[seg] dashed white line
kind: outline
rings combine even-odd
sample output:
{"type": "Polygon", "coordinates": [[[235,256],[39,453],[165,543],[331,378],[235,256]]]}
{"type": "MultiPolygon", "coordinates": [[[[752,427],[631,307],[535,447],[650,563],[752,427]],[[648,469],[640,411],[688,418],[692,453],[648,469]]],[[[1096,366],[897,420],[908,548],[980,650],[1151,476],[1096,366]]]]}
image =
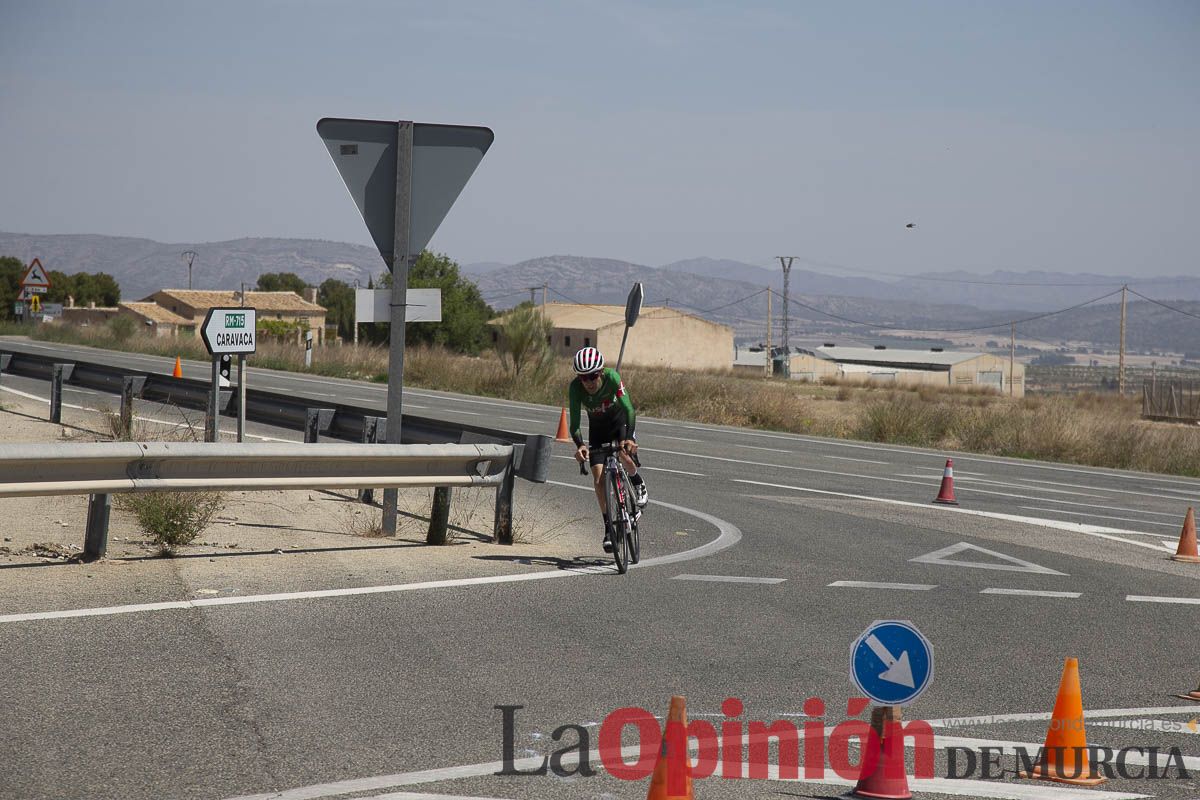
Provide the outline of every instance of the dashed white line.
{"type": "Polygon", "coordinates": [[[1200,597],[1168,597],[1150,596],[1128,595],[1125,599],[1130,602],[1160,603],[1173,604],[1183,604],[1200,605],[1200,597]]]}
{"type": "Polygon", "coordinates": [[[1073,599],[1081,597],[1081,593],[1077,592],[1036,590],[1001,588],[988,588],[981,590],[980,594],[995,595],[1030,596],[1057,598],[1068,598],[1073,599]]]}
{"type": "Polygon", "coordinates": [[[831,455],[823,455],[822,457],[831,459],[863,463],[867,463],[879,465],[891,465],[890,462],[841,456],[831,455]]]}
{"type": "Polygon", "coordinates": [[[739,583],[762,584],[777,584],[787,581],[783,578],[773,578],[742,576],[710,575],[693,574],[682,574],[673,576],[672,580],[682,580],[739,583]]]}
{"type": "Polygon", "coordinates": [[[827,585],[829,587],[858,588],[881,589],[891,589],[921,591],[927,591],[936,588],[936,585],[882,582],[856,581],[836,581],[827,585]]]}

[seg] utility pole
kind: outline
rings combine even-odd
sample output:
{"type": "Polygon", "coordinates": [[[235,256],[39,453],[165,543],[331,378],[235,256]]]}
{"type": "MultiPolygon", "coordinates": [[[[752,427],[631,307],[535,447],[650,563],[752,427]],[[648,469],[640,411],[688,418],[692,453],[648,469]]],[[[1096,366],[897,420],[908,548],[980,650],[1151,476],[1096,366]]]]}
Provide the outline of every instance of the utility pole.
{"type": "Polygon", "coordinates": [[[1015,387],[1013,382],[1015,371],[1015,321],[1011,323],[1010,350],[1010,370],[1009,379],[1010,397],[1015,396],[1015,387]]]}
{"type": "Polygon", "coordinates": [[[772,346],[771,336],[772,320],[772,313],[771,302],[772,290],[768,287],[767,294],[767,314],[766,337],[766,360],[765,371],[766,377],[770,378],[773,373],[772,346]]]}
{"type": "Polygon", "coordinates": [[[783,374],[784,378],[790,378],[790,364],[789,321],[789,275],[794,257],[778,256],[784,273],[783,292],[783,343],[784,355],[783,374]]]}
{"type": "Polygon", "coordinates": [[[353,310],[353,343],[356,348],[358,344],[359,330],[357,319],[357,292],[360,283],[358,279],[355,279],[354,283],[355,295],[355,302],[353,310]]]}
{"type": "Polygon", "coordinates": [[[1119,394],[1123,397],[1125,394],[1125,365],[1126,343],[1126,301],[1127,285],[1123,285],[1121,299],[1120,332],[1119,371],[1118,379],[1119,389],[1119,394]]]}
{"type": "Polygon", "coordinates": [[[181,253],[181,257],[185,260],[188,268],[188,289],[192,290],[192,268],[194,260],[197,256],[197,252],[189,250],[181,253]]]}
{"type": "Polygon", "coordinates": [[[241,307],[245,307],[246,293],[246,283],[242,281],[241,285],[240,298],[240,303],[241,307]]]}
{"type": "Polygon", "coordinates": [[[548,283],[544,283],[542,286],[542,314],[543,320],[546,316],[547,294],[548,287],[548,283]]]}
{"type": "Polygon", "coordinates": [[[530,301],[531,305],[536,305],[535,293],[538,287],[534,286],[535,287],[527,287],[530,292],[530,301]]]}

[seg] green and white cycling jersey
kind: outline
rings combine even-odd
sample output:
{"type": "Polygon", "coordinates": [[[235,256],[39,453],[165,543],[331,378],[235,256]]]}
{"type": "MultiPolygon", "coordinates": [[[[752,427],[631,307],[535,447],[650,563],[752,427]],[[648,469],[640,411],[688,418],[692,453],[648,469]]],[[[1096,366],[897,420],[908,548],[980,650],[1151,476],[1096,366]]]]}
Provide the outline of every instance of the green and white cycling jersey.
{"type": "Polygon", "coordinates": [[[601,370],[602,380],[595,394],[590,394],[584,389],[581,378],[577,376],[569,385],[570,434],[577,447],[584,443],[581,431],[581,408],[587,408],[590,430],[600,427],[606,430],[615,430],[622,441],[633,436],[636,418],[634,408],[617,371],[611,368],[601,370]]]}

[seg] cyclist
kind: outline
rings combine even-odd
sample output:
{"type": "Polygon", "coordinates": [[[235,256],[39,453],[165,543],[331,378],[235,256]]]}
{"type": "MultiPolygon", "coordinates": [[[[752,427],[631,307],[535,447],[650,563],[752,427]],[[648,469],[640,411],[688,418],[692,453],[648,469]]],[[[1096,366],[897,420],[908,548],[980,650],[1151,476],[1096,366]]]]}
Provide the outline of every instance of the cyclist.
{"type": "Polygon", "coordinates": [[[604,522],[603,546],[606,553],[612,551],[612,527],[603,480],[604,455],[601,448],[615,440],[622,444],[618,455],[630,478],[638,507],[644,507],[648,500],[648,490],[638,470],[637,445],[634,431],[636,416],[632,403],[616,369],[605,368],[603,355],[595,347],[584,347],[575,354],[573,364],[577,376],[569,385],[570,434],[577,448],[575,457],[581,464],[587,461],[590,465],[596,494],[604,522]],[[589,423],[588,443],[584,443],[581,433],[581,406],[587,407],[589,423]]]}

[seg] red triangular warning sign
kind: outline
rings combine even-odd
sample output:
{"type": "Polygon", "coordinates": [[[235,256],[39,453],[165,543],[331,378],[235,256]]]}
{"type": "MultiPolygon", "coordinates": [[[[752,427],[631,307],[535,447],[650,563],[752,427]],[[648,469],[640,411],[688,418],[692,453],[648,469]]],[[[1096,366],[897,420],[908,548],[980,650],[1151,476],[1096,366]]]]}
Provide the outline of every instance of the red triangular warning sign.
{"type": "Polygon", "coordinates": [[[34,258],[24,274],[20,282],[20,286],[24,287],[33,286],[49,288],[50,282],[47,273],[41,264],[39,258],[34,258]]]}

